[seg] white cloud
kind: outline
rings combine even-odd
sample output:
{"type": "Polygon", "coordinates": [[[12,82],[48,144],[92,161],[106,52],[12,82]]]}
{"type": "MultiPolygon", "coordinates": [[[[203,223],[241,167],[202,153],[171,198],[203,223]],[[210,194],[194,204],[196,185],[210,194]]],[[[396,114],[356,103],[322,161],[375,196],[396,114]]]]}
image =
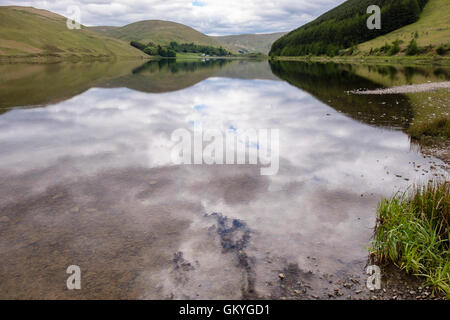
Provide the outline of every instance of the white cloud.
{"type": "Polygon", "coordinates": [[[76,5],[80,7],[82,15],[81,22],[85,25],[91,26],[98,25],[109,25],[120,26],[142,20],[155,19],[173,21],[188,25],[204,33],[217,35],[247,33],[259,33],[285,31],[289,31],[298,27],[339,4],[345,0],[281,0],[277,1],[271,0],[174,0],[167,1],[161,0],[56,0],[52,1],[38,0],[0,0],[0,5],[10,5],[31,6],[65,15],[69,6],[76,5]]]}

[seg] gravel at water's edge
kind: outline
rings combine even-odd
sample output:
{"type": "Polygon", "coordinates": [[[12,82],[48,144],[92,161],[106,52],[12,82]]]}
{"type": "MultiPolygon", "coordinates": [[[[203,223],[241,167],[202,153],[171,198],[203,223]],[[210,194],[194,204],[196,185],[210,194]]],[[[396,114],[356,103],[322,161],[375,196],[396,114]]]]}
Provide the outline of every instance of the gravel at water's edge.
{"type": "Polygon", "coordinates": [[[419,84],[407,85],[399,86],[388,88],[383,88],[372,90],[357,90],[349,91],[350,93],[362,95],[377,94],[375,95],[388,94],[403,94],[410,93],[427,92],[436,90],[441,89],[450,89],[450,81],[443,82],[438,82],[419,84]]]}

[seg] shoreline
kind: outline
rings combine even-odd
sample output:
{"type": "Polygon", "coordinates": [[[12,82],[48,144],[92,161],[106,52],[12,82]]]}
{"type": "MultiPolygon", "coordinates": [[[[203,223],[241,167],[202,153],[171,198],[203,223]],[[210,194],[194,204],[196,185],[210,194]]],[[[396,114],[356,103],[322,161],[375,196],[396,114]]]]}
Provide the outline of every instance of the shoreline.
{"type": "Polygon", "coordinates": [[[68,62],[69,63],[81,63],[104,62],[115,62],[119,61],[142,60],[151,60],[151,57],[137,56],[85,56],[81,57],[77,56],[65,56],[43,55],[37,56],[0,56],[0,65],[5,64],[19,64],[23,63],[27,64],[51,64],[68,62]]]}
{"type": "Polygon", "coordinates": [[[381,88],[373,90],[353,90],[348,92],[353,94],[364,95],[376,95],[399,94],[404,94],[413,93],[428,92],[441,89],[450,89],[450,81],[443,81],[441,82],[429,82],[420,84],[416,84],[397,86],[392,87],[388,88],[381,88]]]}
{"type": "Polygon", "coordinates": [[[450,57],[446,56],[442,57],[438,56],[337,56],[333,57],[317,56],[296,56],[294,57],[282,56],[271,57],[270,60],[281,61],[292,61],[315,62],[325,62],[344,63],[374,65],[403,65],[408,66],[429,65],[450,66],[450,57]]]}
{"type": "Polygon", "coordinates": [[[104,62],[110,62],[130,60],[155,61],[164,59],[183,60],[223,59],[230,60],[252,60],[283,61],[316,62],[326,63],[333,62],[331,63],[370,65],[388,65],[411,66],[422,66],[426,65],[445,66],[450,66],[450,56],[441,57],[431,56],[414,56],[410,57],[402,56],[340,56],[336,57],[314,56],[297,56],[293,57],[281,56],[277,57],[261,56],[255,57],[247,56],[202,57],[188,56],[184,57],[164,58],[153,56],[82,56],[84,57],[73,56],[39,55],[33,56],[0,56],[0,64],[13,64],[20,63],[43,64],[49,64],[65,62],[77,63],[104,62]]]}
{"type": "Polygon", "coordinates": [[[172,60],[245,60],[269,60],[268,57],[250,57],[246,56],[238,57],[240,56],[208,57],[194,56],[182,57],[164,57],[150,56],[146,57],[142,56],[127,56],[113,57],[115,56],[82,57],[64,56],[66,57],[46,56],[0,56],[0,65],[11,64],[46,64],[69,63],[84,63],[103,62],[108,63],[120,61],[129,61],[136,60],[149,61],[172,60]]]}

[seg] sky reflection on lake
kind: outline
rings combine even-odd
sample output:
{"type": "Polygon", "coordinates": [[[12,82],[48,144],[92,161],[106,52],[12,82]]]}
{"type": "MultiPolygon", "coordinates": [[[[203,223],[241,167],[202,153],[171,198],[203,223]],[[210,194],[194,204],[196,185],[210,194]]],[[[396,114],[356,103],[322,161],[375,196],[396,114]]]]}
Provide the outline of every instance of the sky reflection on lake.
{"type": "Polygon", "coordinates": [[[376,127],[353,119],[318,100],[307,92],[281,81],[211,77],[185,89],[166,93],[146,93],[124,88],[93,88],[68,100],[41,108],[12,110],[0,116],[0,205],[8,221],[0,223],[0,251],[2,255],[0,282],[7,290],[0,293],[0,297],[68,298],[73,297],[51,276],[57,273],[63,282],[65,266],[69,261],[86,269],[85,289],[75,297],[94,298],[240,298],[247,295],[267,298],[275,290],[266,284],[275,281],[279,271],[294,263],[302,272],[313,271],[310,280],[314,292],[327,285],[318,277],[325,272],[340,277],[364,274],[368,246],[375,220],[376,205],[382,196],[390,196],[394,190],[403,190],[413,182],[426,181],[430,176],[430,166],[443,163],[435,159],[425,158],[412,148],[408,136],[400,130],[376,127]],[[260,176],[258,166],[244,165],[173,165],[170,157],[172,132],[180,127],[192,130],[192,123],[201,123],[205,129],[280,129],[280,170],[276,176],[260,176]],[[240,250],[245,252],[250,267],[243,267],[239,253],[225,247],[219,221],[225,221],[231,243],[239,243],[246,231],[251,236],[240,250]],[[231,219],[239,219],[245,224],[242,228],[232,229],[231,219]],[[99,273],[116,275],[113,282],[99,273]],[[15,280],[17,275],[30,282],[15,280]]]}

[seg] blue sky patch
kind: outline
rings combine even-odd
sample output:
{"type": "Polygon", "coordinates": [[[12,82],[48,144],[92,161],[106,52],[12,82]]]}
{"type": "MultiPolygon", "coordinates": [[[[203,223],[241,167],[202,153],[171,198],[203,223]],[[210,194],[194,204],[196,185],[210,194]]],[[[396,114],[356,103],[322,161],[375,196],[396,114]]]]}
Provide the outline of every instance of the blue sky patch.
{"type": "Polygon", "coordinates": [[[192,3],[193,6],[202,7],[206,6],[206,3],[198,0],[194,0],[192,3]]]}
{"type": "Polygon", "coordinates": [[[196,111],[201,111],[206,109],[209,107],[206,105],[195,105],[194,108],[196,111]]]}

